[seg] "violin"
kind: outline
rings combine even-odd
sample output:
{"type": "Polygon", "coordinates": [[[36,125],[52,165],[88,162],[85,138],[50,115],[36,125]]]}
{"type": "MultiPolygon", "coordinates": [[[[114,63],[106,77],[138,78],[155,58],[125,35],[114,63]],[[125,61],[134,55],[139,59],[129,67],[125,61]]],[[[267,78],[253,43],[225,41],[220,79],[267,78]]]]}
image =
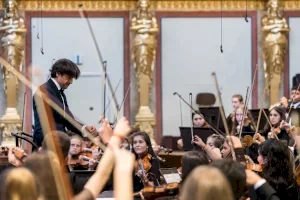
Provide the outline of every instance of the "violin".
{"type": "Polygon", "coordinates": [[[156,199],[160,197],[167,196],[175,196],[179,194],[179,190],[180,184],[175,182],[174,183],[170,183],[159,186],[154,187],[150,186],[145,187],[139,192],[134,193],[134,197],[138,197],[142,196],[142,198],[148,200],[152,200],[156,199]]]}
{"type": "Polygon", "coordinates": [[[247,166],[246,166],[248,170],[254,171],[257,172],[262,172],[263,168],[262,165],[257,164],[253,163],[254,164],[247,164],[247,166]]]}
{"type": "Polygon", "coordinates": [[[297,181],[298,186],[300,186],[300,165],[298,165],[295,170],[296,181],[297,181]]]}
{"type": "MultiPolygon", "coordinates": [[[[93,154],[92,154],[95,149],[96,151],[96,148],[92,148],[94,147],[90,148],[83,148],[82,151],[81,155],[82,153],[82,155],[90,158],[93,159],[93,154]]],[[[98,152],[102,155],[103,155],[103,152],[98,152]]]]}
{"type": "Polygon", "coordinates": [[[147,174],[150,170],[152,166],[150,160],[151,162],[152,156],[152,155],[148,153],[146,154],[142,157],[137,160],[136,159],[135,166],[135,173],[136,173],[140,170],[142,170],[143,174],[143,177],[141,179],[144,185],[144,186],[148,185],[148,181],[149,182],[147,174]]]}
{"type": "Polygon", "coordinates": [[[68,161],[68,165],[69,165],[74,168],[77,167],[81,166],[82,167],[84,168],[88,168],[89,164],[89,161],[84,160],[82,155],[80,154],[78,155],[70,156],[68,161]]]}
{"type": "Polygon", "coordinates": [[[273,128],[271,129],[273,133],[275,133],[277,135],[281,133],[281,129],[280,126],[275,127],[277,128],[273,128]]]}
{"type": "MultiPolygon", "coordinates": [[[[24,152],[23,152],[16,148],[12,148],[12,152],[15,156],[15,157],[21,161],[23,161],[24,157],[25,158],[29,156],[24,152]]],[[[2,154],[2,153],[6,155],[7,157],[9,150],[9,148],[7,147],[1,147],[0,150],[0,154],[2,154]]]]}
{"type": "Polygon", "coordinates": [[[242,145],[244,148],[249,147],[253,145],[253,137],[249,135],[245,135],[242,139],[241,137],[241,141],[242,145]]]}

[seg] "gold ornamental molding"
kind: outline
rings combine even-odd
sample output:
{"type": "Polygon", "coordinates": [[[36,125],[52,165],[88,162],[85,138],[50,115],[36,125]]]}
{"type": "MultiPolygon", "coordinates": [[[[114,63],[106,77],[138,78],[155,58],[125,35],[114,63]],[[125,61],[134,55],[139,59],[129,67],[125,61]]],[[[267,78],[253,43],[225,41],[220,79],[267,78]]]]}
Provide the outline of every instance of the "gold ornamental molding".
{"type": "MultiPolygon", "coordinates": [[[[78,10],[78,5],[83,3],[85,10],[98,11],[130,11],[135,9],[136,4],[136,0],[84,0],[80,1],[76,0],[63,0],[59,1],[53,0],[19,0],[18,2],[20,10],[29,10],[33,11],[37,10],[41,10],[41,4],[42,6],[42,10],[47,11],[59,11],[78,10]]],[[[221,6],[220,0],[152,0],[152,5],[151,9],[158,11],[213,11],[220,10],[221,6]]],[[[232,1],[223,0],[222,5],[223,10],[227,11],[231,10],[245,10],[247,4],[247,9],[250,10],[265,9],[266,0],[248,0],[246,4],[246,0],[230,0],[232,1]]],[[[300,10],[300,0],[286,0],[281,2],[284,10],[300,10]]],[[[2,3],[0,7],[1,9],[2,3]]]]}

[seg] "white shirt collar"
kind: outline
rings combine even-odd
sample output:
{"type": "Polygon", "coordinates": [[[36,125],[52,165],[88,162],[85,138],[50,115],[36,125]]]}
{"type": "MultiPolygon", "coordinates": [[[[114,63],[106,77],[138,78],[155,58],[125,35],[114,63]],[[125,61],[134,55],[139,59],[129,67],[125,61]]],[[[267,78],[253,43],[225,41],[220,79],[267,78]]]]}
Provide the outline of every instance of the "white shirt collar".
{"type": "Polygon", "coordinates": [[[61,91],[61,87],[56,80],[57,79],[52,78],[51,79],[54,83],[59,91],[60,89],[61,91]]]}
{"type": "Polygon", "coordinates": [[[298,107],[300,104],[300,102],[299,102],[292,104],[292,105],[294,109],[298,107]]]}

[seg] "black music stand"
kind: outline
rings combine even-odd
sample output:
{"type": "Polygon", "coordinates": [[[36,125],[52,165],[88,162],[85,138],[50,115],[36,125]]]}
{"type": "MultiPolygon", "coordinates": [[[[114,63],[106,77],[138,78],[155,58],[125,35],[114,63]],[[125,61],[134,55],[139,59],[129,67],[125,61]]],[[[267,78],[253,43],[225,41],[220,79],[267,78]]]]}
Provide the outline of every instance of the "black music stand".
{"type": "MultiPolygon", "coordinates": [[[[258,129],[259,131],[264,130],[265,125],[269,122],[268,121],[263,112],[261,114],[261,120],[259,125],[259,129],[258,129]]],[[[249,110],[252,116],[255,123],[256,125],[258,122],[258,120],[260,109],[253,109],[249,110]]],[[[266,111],[267,116],[269,116],[269,111],[268,109],[264,109],[265,113],[266,111]]]]}
{"type": "Polygon", "coordinates": [[[204,115],[205,120],[206,120],[213,125],[218,128],[221,129],[224,127],[222,119],[220,114],[220,110],[219,107],[200,107],[199,110],[200,113],[204,115]]]}
{"type": "MultiPolygon", "coordinates": [[[[193,139],[191,135],[191,128],[189,127],[179,127],[181,135],[181,137],[183,141],[183,147],[184,151],[190,151],[194,149],[195,146],[195,149],[202,149],[196,145],[194,146],[195,145],[191,143],[193,139]]],[[[208,137],[214,133],[214,131],[209,128],[199,128],[194,127],[193,130],[194,135],[196,135],[200,137],[203,141],[205,143],[208,137]]]]}

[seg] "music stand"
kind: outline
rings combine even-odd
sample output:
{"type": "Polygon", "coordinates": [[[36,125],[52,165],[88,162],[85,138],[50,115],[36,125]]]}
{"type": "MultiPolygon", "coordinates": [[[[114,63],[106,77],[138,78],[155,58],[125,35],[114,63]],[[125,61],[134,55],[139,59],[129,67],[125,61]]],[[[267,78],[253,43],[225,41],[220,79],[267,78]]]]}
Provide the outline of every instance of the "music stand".
{"type": "Polygon", "coordinates": [[[172,183],[176,182],[174,183],[180,183],[182,179],[181,178],[181,177],[178,172],[176,168],[160,168],[159,170],[162,175],[164,180],[166,184],[172,183]]]}
{"type": "MultiPolygon", "coordinates": [[[[269,122],[268,121],[263,112],[261,114],[261,118],[259,126],[259,130],[258,128],[259,132],[260,130],[264,130],[265,125],[269,122]]],[[[258,122],[258,120],[260,109],[253,109],[249,110],[252,116],[255,123],[256,125],[258,122]]],[[[269,109],[264,109],[265,113],[266,111],[267,116],[269,116],[269,109]]]]}
{"type": "MultiPolygon", "coordinates": [[[[193,139],[191,135],[191,128],[189,127],[179,127],[181,135],[181,137],[183,141],[183,147],[184,151],[189,151],[194,149],[194,145],[191,142],[193,139]]],[[[209,128],[199,128],[194,127],[193,130],[194,135],[196,135],[200,137],[203,141],[204,142],[206,142],[207,138],[215,132],[209,128]]],[[[196,145],[195,147],[196,149],[200,149],[201,148],[196,145]]]]}
{"type": "Polygon", "coordinates": [[[220,129],[221,128],[224,126],[223,123],[220,113],[219,107],[200,107],[199,110],[199,112],[203,114],[205,119],[206,120],[210,123],[216,127],[220,129]]]}

